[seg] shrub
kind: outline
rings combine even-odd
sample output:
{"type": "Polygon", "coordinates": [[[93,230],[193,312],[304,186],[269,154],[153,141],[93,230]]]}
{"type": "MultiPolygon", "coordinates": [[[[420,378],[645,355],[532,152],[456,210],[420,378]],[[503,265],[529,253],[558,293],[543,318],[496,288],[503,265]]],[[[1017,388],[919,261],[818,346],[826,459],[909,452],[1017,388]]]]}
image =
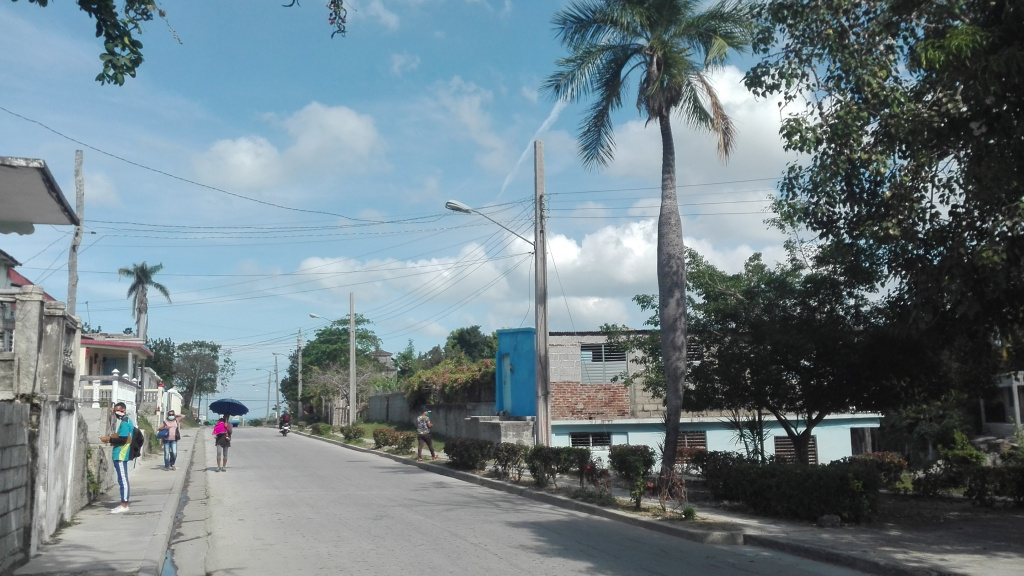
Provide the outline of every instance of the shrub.
{"type": "MultiPolygon", "coordinates": [[[[569,471],[574,471],[579,481],[579,487],[583,489],[588,467],[591,463],[592,457],[590,449],[585,447],[567,447],[563,449],[563,460],[569,463],[569,471]]],[[[560,468],[558,472],[563,472],[560,468]]]]}
{"type": "Polygon", "coordinates": [[[373,436],[375,444],[374,449],[382,449],[389,446],[396,446],[399,442],[399,434],[394,428],[388,427],[384,427],[373,430],[373,436]]]}
{"type": "Polygon", "coordinates": [[[1018,464],[1013,464],[1008,466],[994,467],[976,467],[971,471],[964,496],[971,499],[975,504],[990,507],[995,506],[999,498],[1003,498],[1017,506],[1024,504],[1024,465],[1018,464]]]}
{"type": "Polygon", "coordinates": [[[455,468],[465,470],[478,470],[484,468],[487,461],[491,458],[494,447],[494,443],[486,440],[460,437],[446,443],[444,451],[448,457],[450,465],[455,468]]]}
{"type": "Polygon", "coordinates": [[[883,476],[876,462],[869,460],[843,460],[820,466],[793,465],[776,462],[759,465],[745,457],[734,453],[709,452],[698,459],[707,485],[716,498],[741,502],[758,514],[809,520],[815,520],[825,514],[835,514],[848,521],[860,521],[868,517],[873,509],[878,491],[884,483],[883,476]]]}
{"type": "Polygon", "coordinates": [[[330,435],[334,428],[330,424],[324,423],[318,423],[311,426],[311,432],[315,435],[322,436],[326,436],[330,435]]]}
{"type": "Polygon", "coordinates": [[[531,448],[525,459],[528,468],[534,480],[535,485],[541,488],[545,487],[549,484],[557,485],[555,481],[559,465],[561,462],[562,454],[559,448],[538,445],[531,448]]]}
{"type": "Polygon", "coordinates": [[[571,498],[599,506],[612,506],[617,503],[617,499],[610,491],[603,487],[595,489],[582,488],[573,490],[567,495],[571,498]]]}
{"type": "Polygon", "coordinates": [[[340,428],[339,431],[347,442],[352,442],[364,438],[366,433],[365,428],[354,425],[347,425],[340,428]]]}
{"type": "Polygon", "coordinates": [[[610,448],[609,463],[612,470],[625,480],[630,489],[630,495],[635,505],[636,510],[640,509],[643,496],[646,490],[646,478],[655,463],[655,453],[651,448],[645,445],[617,445],[610,448]]]}
{"type": "Polygon", "coordinates": [[[849,457],[849,461],[854,464],[866,465],[875,470],[881,477],[882,486],[890,490],[895,489],[900,482],[907,468],[907,462],[899,454],[891,452],[878,452],[849,457]]]}
{"type": "Polygon", "coordinates": [[[395,452],[400,453],[410,453],[417,440],[417,436],[414,432],[408,431],[397,432],[397,439],[395,445],[396,447],[395,452]]]}
{"type": "Polygon", "coordinates": [[[525,458],[531,447],[525,445],[505,442],[495,445],[493,450],[494,466],[494,471],[500,478],[514,480],[517,482],[521,479],[525,470],[525,458]]]}

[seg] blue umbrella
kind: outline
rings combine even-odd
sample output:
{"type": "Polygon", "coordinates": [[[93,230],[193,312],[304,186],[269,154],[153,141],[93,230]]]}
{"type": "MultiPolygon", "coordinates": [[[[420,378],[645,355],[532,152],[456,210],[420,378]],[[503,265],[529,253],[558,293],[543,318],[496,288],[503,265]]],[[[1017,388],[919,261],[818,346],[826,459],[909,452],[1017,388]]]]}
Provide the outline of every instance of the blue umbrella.
{"type": "Polygon", "coordinates": [[[225,414],[231,416],[239,416],[248,413],[248,408],[240,402],[233,399],[228,398],[215,401],[209,404],[209,411],[220,414],[225,414]]]}

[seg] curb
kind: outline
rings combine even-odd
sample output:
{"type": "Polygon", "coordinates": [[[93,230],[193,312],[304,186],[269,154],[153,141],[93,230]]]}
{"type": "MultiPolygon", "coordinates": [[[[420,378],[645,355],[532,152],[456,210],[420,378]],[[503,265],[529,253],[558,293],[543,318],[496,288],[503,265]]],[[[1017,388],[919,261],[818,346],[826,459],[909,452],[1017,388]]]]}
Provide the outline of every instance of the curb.
{"type": "Polygon", "coordinates": [[[730,531],[696,530],[639,517],[561,496],[535,491],[525,487],[512,485],[504,482],[436,465],[431,462],[418,462],[409,458],[352,445],[342,442],[297,431],[299,435],[361,452],[370,453],[441,475],[567,509],[596,516],[704,544],[729,545],[745,545],[745,535],[743,531],[730,531]]]}
{"type": "Polygon", "coordinates": [[[181,474],[177,474],[170,493],[177,496],[167,500],[160,514],[160,519],[156,529],[147,546],[145,554],[137,574],[141,576],[160,576],[162,572],[173,531],[174,523],[180,502],[180,498],[193,458],[195,445],[200,428],[192,428],[191,443],[189,447],[187,461],[181,474]]]}

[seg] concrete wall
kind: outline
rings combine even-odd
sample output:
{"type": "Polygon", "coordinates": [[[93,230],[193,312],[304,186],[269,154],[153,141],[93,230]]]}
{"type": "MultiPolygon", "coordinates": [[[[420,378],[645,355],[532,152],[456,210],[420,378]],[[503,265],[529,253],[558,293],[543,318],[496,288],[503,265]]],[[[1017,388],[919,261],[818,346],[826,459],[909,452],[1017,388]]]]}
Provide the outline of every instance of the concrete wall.
{"type": "Polygon", "coordinates": [[[377,395],[370,397],[368,404],[368,412],[367,419],[375,422],[405,422],[410,421],[410,411],[404,394],[400,393],[390,393],[392,394],[377,395]]]}
{"type": "Polygon", "coordinates": [[[38,415],[37,442],[34,452],[35,456],[32,529],[29,553],[33,555],[37,554],[39,545],[45,542],[59,528],[62,521],[70,520],[78,508],[73,508],[72,501],[81,501],[80,492],[85,486],[85,466],[76,458],[85,453],[87,439],[79,435],[79,422],[74,399],[59,401],[49,401],[41,404],[38,415]]]}
{"type": "Polygon", "coordinates": [[[28,534],[30,527],[30,475],[29,422],[30,406],[26,404],[4,402],[0,402],[0,573],[6,574],[11,566],[27,558],[28,548],[28,534]]]}
{"type": "Polygon", "coordinates": [[[468,418],[464,424],[464,437],[488,440],[496,444],[504,442],[521,444],[530,446],[534,445],[534,434],[535,418],[531,417],[513,420],[504,419],[497,416],[481,416],[468,418]]]}

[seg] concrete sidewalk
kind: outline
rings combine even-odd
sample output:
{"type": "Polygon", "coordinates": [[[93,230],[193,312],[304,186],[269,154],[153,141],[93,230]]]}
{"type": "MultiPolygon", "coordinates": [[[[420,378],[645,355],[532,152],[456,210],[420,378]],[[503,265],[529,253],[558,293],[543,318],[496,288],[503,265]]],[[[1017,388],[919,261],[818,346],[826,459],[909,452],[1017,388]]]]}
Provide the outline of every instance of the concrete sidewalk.
{"type": "Polygon", "coordinates": [[[182,429],[182,437],[179,441],[176,471],[164,471],[162,452],[145,456],[130,465],[129,474],[131,493],[130,512],[114,515],[109,512],[117,503],[117,490],[102,495],[101,499],[78,512],[70,525],[58,531],[51,542],[40,547],[40,553],[12,573],[17,576],[32,575],[134,575],[157,576],[161,574],[181,495],[192,458],[196,439],[203,428],[182,429]]]}

